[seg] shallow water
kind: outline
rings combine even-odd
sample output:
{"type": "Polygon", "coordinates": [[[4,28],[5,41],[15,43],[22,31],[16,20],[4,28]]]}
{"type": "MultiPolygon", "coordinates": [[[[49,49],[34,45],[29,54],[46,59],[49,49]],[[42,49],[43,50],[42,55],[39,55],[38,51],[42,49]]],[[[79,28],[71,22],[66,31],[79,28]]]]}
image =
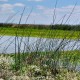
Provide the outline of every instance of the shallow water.
{"type": "Polygon", "coordinates": [[[25,52],[42,51],[46,51],[59,50],[66,50],[64,51],[69,50],[75,50],[75,49],[79,50],[80,48],[80,40],[74,40],[60,39],[54,39],[44,38],[30,37],[22,37],[8,36],[0,36],[0,53],[15,53],[15,49],[17,53],[19,49],[21,53],[22,52],[24,51],[25,52]]]}

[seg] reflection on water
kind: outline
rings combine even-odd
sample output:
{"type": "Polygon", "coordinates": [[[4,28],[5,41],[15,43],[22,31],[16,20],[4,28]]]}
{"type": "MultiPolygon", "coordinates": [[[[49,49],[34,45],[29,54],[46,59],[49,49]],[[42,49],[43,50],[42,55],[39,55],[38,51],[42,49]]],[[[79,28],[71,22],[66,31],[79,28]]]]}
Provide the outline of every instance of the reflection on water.
{"type": "Polygon", "coordinates": [[[17,52],[19,48],[20,50],[20,52],[26,51],[24,52],[38,51],[47,51],[58,50],[56,49],[61,50],[71,50],[80,49],[80,40],[74,40],[60,39],[54,39],[44,38],[30,37],[22,37],[8,36],[0,36],[0,53],[14,53],[15,51],[15,47],[17,52]]]}

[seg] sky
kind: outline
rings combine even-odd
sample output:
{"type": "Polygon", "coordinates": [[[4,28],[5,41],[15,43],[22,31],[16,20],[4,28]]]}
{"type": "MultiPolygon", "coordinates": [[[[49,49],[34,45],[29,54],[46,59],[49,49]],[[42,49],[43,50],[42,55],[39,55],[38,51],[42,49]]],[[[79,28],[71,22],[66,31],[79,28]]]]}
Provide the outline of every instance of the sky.
{"type": "Polygon", "coordinates": [[[23,14],[23,15],[21,20],[21,24],[26,24],[24,23],[29,24],[80,24],[80,0],[0,0],[0,23],[19,23],[21,16],[22,12],[23,14]],[[24,11],[24,13],[23,13],[23,9],[24,11]],[[25,8],[25,11],[24,9],[25,8]]]}

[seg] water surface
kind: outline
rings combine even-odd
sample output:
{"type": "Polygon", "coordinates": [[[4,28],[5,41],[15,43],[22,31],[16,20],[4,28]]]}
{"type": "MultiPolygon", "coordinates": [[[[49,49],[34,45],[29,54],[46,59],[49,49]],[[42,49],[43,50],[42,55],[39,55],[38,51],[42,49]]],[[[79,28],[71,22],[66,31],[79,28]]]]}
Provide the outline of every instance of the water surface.
{"type": "Polygon", "coordinates": [[[30,37],[22,37],[8,36],[0,36],[0,53],[15,53],[15,49],[17,53],[19,49],[21,53],[22,52],[25,51],[26,52],[41,51],[46,51],[61,50],[66,50],[64,51],[69,50],[79,50],[80,48],[80,40],[76,40],[62,39],[54,39],[44,38],[30,37]]]}

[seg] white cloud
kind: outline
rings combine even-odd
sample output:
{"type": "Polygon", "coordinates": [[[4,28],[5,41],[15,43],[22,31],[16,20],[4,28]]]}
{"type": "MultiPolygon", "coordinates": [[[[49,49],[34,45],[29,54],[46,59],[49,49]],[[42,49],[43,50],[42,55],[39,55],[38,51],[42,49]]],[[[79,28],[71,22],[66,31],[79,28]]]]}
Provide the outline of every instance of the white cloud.
{"type": "Polygon", "coordinates": [[[21,3],[17,3],[13,5],[19,7],[24,7],[25,5],[21,3]]]}
{"type": "MultiPolygon", "coordinates": [[[[54,10],[54,8],[51,8],[40,5],[37,5],[36,9],[36,13],[33,9],[33,11],[30,16],[28,22],[29,23],[33,23],[35,19],[35,23],[49,24],[52,23],[53,16],[54,10]]],[[[64,20],[63,23],[65,22],[72,10],[74,6],[75,5],[70,5],[68,6],[67,6],[56,8],[56,18],[55,23],[58,22],[60,20],[59,24],[60,23],[61,23],[62,20],[59,19],[61,19],[66,13],[67,15],[64,20]]],[[[0,7],[0,14],[1,12],[5,14],[8,13],[14,13],[14,8],[19,7],[21,7],[26,6],[24,4],[20,3],[17,3],[13,4],[1,4],[0,7]]],[[[69,22],[71,24],[76,24],[77,21],[77,24],[80,20],[80,6],[76,6],[74,11],[67,23],[69,22]]],[[[26,17],[24,15],[23,17],[23,21],[25,21],[26,17]]],[[[16,21],[18,21],[17,18],[16,16],[16,21]]]]}
{"type": "Polygon", "coordinates": [[[9,0],[0,0],[1,2],[5,2],[9,0]]]}
{"type": "Polygon", "coordinates": [[[9,4],[4,4],[0,5],[0,11],[1,9],[0,13],[4,14],[7,13],[13,13],[14,12],[13,7],[13,5],[9,4]]]}
{"type": "Polygon", "coordinates": [[[0,7],[0,14],[12,13],[16,12],[14,10],[14,8],[19,7],[21,7],[26,6],[24,4],[20,3],[16,3],[14,4],[1,4],[0,7]]]}
{"type": "Polygon", "coordinates": [[[27,0],[30,1],[32,1],[39,2],[44,0],[27,0]]]}
{"type": "MultiPolygon", "coordinates": [[[[69,14],[72,10],[74,7],[73,5],[71,5],[67,6],[58,8],[56,8],[56,13],[59,14],[57,13],[62,14],[69,14]]],[[[38,5],[37,8],[38,10],[42,10],[42,13],[48,15],[53,15],[54,11],[54,8],[50,8],[38,5]]],[[[73,14],[78,13],[80,12],[80,6],[76,6],[73,12],[73,14]]]]}
{"type": "Polygon", "coordinates": [[[46,9],[45,8],[44,6],[39,5],[38,4],[37,9],[42,10],[46,9]]]}
{"type": "MultiPolygon", "coordinates": [[[[74,7],[74,5],[68,5],[70,6],[59,7],[61,8],[56,8],[56,13],[55,11],[56,15],[56,22],[54,23],[58,22],[66,13],[66,15],[64,19],[64,23],[66,21],[72,11],[74,7]]],[[[40,12],[42,13],[40,13],[44,18],[45,16],[45,20],[47,20],[45,21],[52,19],[54,12],[54,8],[50,8],[43,6],[38,5],[37,8],[39,11],[40,12]],[[51,18],[51,16],[52,16],[52,17],[51,18]]],[[[76,20],[80,19],[80,6],[76,6],[68,21],[67,23],[70,22],[68,23],[73,23],[74,20],[76,20]]],[[[49,22],[50,22],[51,21],[49,21],[49,22]]],[[[61,22],[61,21],[60,20],[60,22],[61,22]]]]}
{"type": "MultiPolygon", "coordinates": [[[[48,8],[49,7],[41,6],[41,5],[38,5],[36,8],[38,11],[37,12],[34,11],[34,12],[32,12],[28,20],[28,23],[31,23],[34,24],[34,21],[35,21],[35,24],[51,24],[53,20],[53,11],[54,11],[54,8],[48,8]]],[[[62,19],[61,18],[66,14],[68,14],[65,18],[64,20],[63,23],[65,23],[66,20],[66,21],[71,11],[71,12],[74,6],[71,6],[71,5],[70,6],[65,6],[66,7],[56,8],[56,16],[58,16],[56,17],[55,23],[57,23],[58,22],[58,23],[61,23],[62,22],[62,19]],[[61,19],[61,20],[60,19],[61,19]],[[60,20],[60,21],[59,20],[60,20]],[[58,21],[59,21],[59,22],[58,21]]],[[[71,16],[67,23],[69,22],[70,24],[73,24],[73,23],[76,24],[76,22],[78,23],[79,21],[76,20],[79,20],[80,17],[79,14],[77,12],[79,12],[80,11],[79,8],[80,8],[80,6],[76,6],[76,7],[72,15],[71,16]],[[77,13],[76,15],[75,13],[77,13]],[[74,23],[75,20],[75,23],[74,23]]],[[[23,21],[24,24],[26,18],[24,15],[22,22],[23,21]]]]}

